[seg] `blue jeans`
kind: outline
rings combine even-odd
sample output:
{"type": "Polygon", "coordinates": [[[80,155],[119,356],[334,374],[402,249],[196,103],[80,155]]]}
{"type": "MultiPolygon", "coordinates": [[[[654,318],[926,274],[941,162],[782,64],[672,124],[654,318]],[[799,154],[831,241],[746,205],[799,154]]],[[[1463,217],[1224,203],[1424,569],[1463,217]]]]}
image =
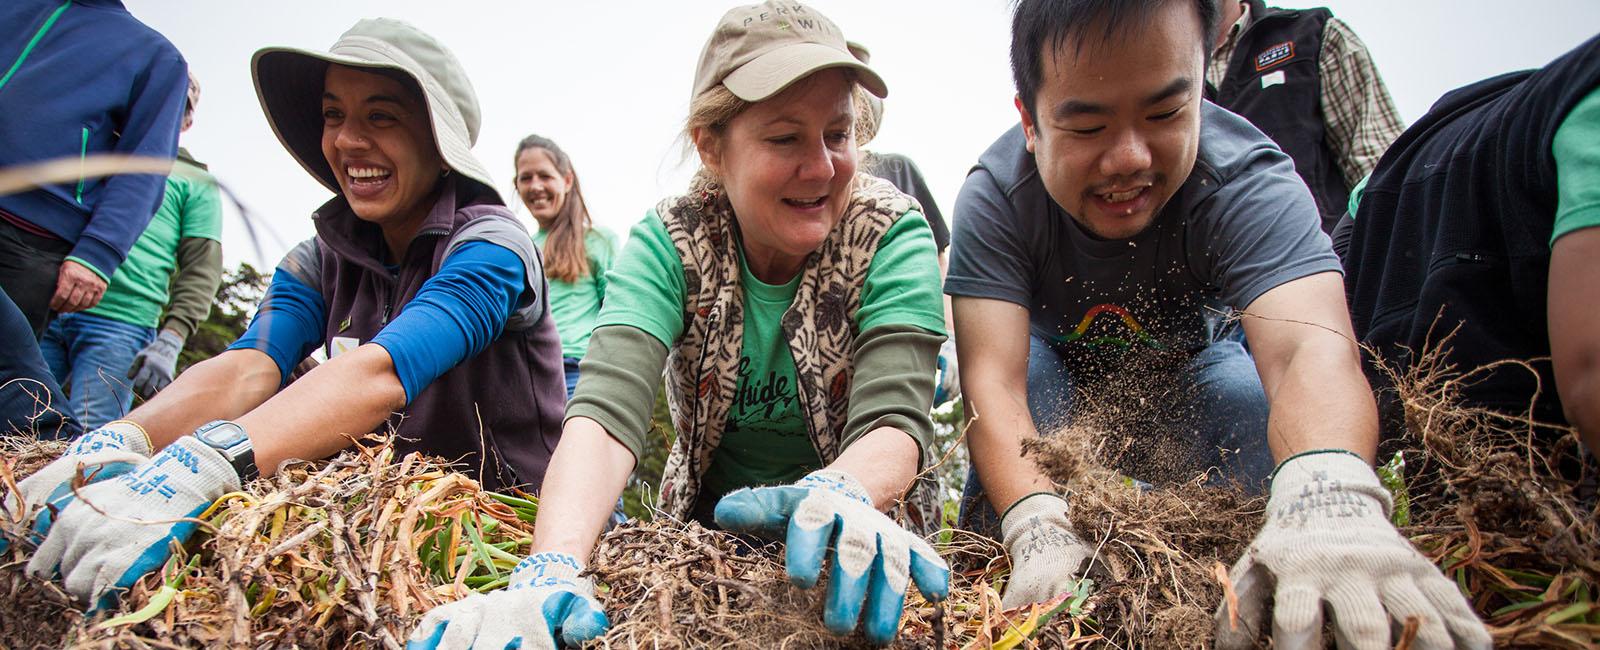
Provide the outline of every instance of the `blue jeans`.
{"type": "MultiPolygon", "coordinates": [[[[1252,491],[1259,491],[1275,466],[1267,442],[1268,402],[1252,359],[1237,339],[1217,340],[1187,361],[1173,390],[1153,391],[1146,399],[1171,403],[1155,405],[1149,415],[1127,423],[1133,427],[1162,429],[1155,435],[1165,438],[1153,445],[1157,452],[1118,468],[1133,479],[1159,481],[1162,469],[1177,477],[1193,477],[1205,471],[1214,483],[1236,482],[1252,491]]],[[[1030,416],[1040,433],[1049,433],[1073,422],[1074,385],[1062,353],[1038,337],[1030,337],[1027,385],[1030,416]]],[[[970,466],[959,509],[958,526],[999,539],[999,518],[987,498],[975,469],[970,466]]]]}
{"type": "Polygon", "coordinates": [[[136,354],[155,339],[155,329],[84,313],[73,313],[60,316],[49,325],[40,343],[40,348],[51,371],[69,395],[70,413],[80,417],[86,428],[97,428],[126,414],[132,405],[133,393],[127,375],[136,354]]]}
{"type": "Polygon", "coordinates": [[[579,367],[580,359],[572,357],[563,357],[563,367],[567,399],[570,401],[573,395],[579,379],[579,367]]]}
{"type": "Polygon", "coordinates": [[[30,321],[0,286],[0,344],[4,351],[0,353],[0,435],[31,433],[43,439],[70,439],[82,432],[81,425],[71,417],[68,402],[43,359],[30,321]]]}

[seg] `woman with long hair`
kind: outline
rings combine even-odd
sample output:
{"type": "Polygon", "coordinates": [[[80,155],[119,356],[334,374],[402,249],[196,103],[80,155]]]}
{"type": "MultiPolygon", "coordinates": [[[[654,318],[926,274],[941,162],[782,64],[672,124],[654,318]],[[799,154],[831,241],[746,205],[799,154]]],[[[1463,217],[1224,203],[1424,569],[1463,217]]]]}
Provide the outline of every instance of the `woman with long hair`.
{"type": "Polygon", "coordinates": [[[542,251],[552,313],[561,339],[567,395],[571,398],[579,375],[579,363],[587,350],[590,336],[603,303],[606,285],[605,278],[615,254],[615,237],[593,224],[570,156],[549,138],[534,134],[525,137],[518,145],[514,158],[516,192],[539,227],[533,241],[542,251]]]}

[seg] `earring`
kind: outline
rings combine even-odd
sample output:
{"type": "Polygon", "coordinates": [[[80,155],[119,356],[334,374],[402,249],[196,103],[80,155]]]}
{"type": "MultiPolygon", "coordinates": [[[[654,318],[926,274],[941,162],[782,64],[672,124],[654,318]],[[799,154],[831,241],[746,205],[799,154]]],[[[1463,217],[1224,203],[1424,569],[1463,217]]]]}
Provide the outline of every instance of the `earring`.
{"type": "Polygon", "coordinates": [[[440,178],[448,178],[451,172],[449,168],[445,168],[441,173],[440,178]]]}

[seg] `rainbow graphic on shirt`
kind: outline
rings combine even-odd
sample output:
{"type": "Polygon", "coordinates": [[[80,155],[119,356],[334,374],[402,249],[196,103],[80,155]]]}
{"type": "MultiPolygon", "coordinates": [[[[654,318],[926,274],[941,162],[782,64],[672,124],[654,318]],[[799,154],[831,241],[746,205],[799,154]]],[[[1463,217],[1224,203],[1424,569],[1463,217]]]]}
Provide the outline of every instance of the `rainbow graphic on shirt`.
{"type": "Polygon", "coordinates": [[[1066,335],[1052,337],[1055,342],[1063,344],[1078,342],[1089,347],[1109,346],[1124,349],[1137,342],[1154,349],[1165,349],[1164,345],[1158,341],[1123,307],[1115,304],[1105,303],[1090,308],[1072,332],[1066,335]],[[1106,335],[1080,341],[1097,318],[1104,313],[1118,316],[1131,333],[1131,340],[1115,336],[1106,335]]]}

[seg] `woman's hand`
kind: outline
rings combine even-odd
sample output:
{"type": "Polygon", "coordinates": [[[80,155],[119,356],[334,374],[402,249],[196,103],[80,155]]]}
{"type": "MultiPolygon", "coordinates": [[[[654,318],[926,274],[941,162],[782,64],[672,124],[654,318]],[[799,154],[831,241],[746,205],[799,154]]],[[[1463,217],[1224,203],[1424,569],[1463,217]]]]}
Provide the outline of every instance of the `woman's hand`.
{"type": "Polygon", "coordinates": [[[742,489],[725,496],[715,507],[715,522],[726,529],[775,537],[786,531],[786,568],[792,582],[807,589],[816,585],[825,553],[832,561],[823,623],[831,632],[842,636],[854,631],[865,607],[865,635],[871,643],[888,644],[898,631],[907,585],[913,580],[926,599],[939,602],[949,595],[949,567],[926,541],[902,528],[873,506],[867,491],[854,477],[842,471],[826,469],[811,473],[791,486],[742,489]]]}

